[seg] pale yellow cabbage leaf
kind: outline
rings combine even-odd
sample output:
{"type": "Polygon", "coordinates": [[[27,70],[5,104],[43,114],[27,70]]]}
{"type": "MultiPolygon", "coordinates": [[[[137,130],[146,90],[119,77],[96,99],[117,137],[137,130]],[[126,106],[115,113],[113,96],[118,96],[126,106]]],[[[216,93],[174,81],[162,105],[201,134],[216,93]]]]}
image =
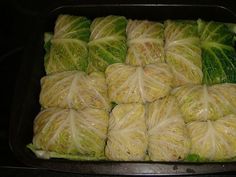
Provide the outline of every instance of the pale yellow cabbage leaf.
{"type": "Polygon", "coordinates": [[[107,92],[107,88],[104,74],[100,72],[94,72],[89,75],[83,72],[77,71],[66,71],[68,72],[63,72],[46,76],[41,79],[41,85],[40,102],[43,108],[56,107],[66,108],[83,109],[88,107],[108,110],[110,110],[110,104],[108,100],[107,92]]]}
{"type": "Polygon", "coordinates": [[[88,159],[92,158],[97,159],[104,158],[104,154],[105,140],[107,136],[108,121],[109,117],[107,112],[103,110],[87,108],[81,111],[76,111],[72,109],[50,108],[41,111],[37,116],[34,122],[34,129],[33,144],[35,152],[38,156],[41,154],[41,158],[50,158],[51,153],[55,158],[55,152],[59,158],[65,154],[64,158],[71,155],[78,156],[77,158],[88,159]]]}
{"type": "Polygon", "coordinates": [[[226,116],[219,119],[215,121],[212,121],[208,120],[207,122],[195,121],[188,124],[187,126],[191,140],[192,145],[191,150],[191,154],[196,154],[200,156],[202,158],[214,161],[219,161],[228,159],[232,158],[236,156],[236,115],[231,114],[231,115],[226,116]]]}
{"type": "Polygon", "coordinates": [[[200,120],[204,121],[209,120],[215,120],[220,118],[228,114],[232,113],[236,113],[236,84],[230,84],[227,83],[223,84],[219,84],[210,86],[204,85],[197,85],[191,84],[182,86],[175,89],[172,92],[176,97],[178,101],[181,111],[184,117],[186,122],[188,122],[196,120],[200,120]]]}
{"type": "Polygon", "coordinates": [[[197,84],[202,82],[203,73],[202,72],[202,66],[201,51],[200,40],[198,36],[197,23],[193,21],[176,20],[178,21],[167,20],[164,24],[165,28],[164,32],[165,38],[165,58],[166,62],[170,65],[173,71],[175,77],[174,80],[174,85],[177,86],[183,85],[189,83],[193,83],[197,84]]]}
{"type": "Polygon", "coordinates": [[[106,81],[108,85],[108,94],[111,101],[118,103],[133,103],[138,102],[140,103],[151,102],[168,95],[171,89],[172,82],[173,76],[171,71],[168,65],[164,63],[152,64],[146,65],[145,67],[141,67],[133,66],[119,63],[115,64],[109,66],[106,71],[106,81]]]}
{"type": "Polygon", "coordinates": [[[128,49],[126,59],[126,63],[129,64],[139,66],[143,66],[147,64],[155,63],[164,62],[164,29],[162,24],[161,23],[144,20],[129,20],[128,23],[126,30],[127,34],[127,39],[128,49]]]}
{"type": "Polygon", "coordinates": [[[148,136],[149,140],[148,149],[149,156],[152,161],[176,161],[184,159],[188,155],[190,148],[190,141],[184,121],[179,109],[178,105],[177,105],[175,97],[169,96],[149,104],[147,108],[147,118],[148,136]]]}
{"type": "Polygon", "coordinates": [[[146,156],[147,144],[148,143],[146,126],[145,121],[145,107],[141,104],[120,104],[115,107],[112,111],[110,115],[107,145],[105,150],[106,156],[109,160],[126,161],[136,161],[145,160],[146,156]]]}

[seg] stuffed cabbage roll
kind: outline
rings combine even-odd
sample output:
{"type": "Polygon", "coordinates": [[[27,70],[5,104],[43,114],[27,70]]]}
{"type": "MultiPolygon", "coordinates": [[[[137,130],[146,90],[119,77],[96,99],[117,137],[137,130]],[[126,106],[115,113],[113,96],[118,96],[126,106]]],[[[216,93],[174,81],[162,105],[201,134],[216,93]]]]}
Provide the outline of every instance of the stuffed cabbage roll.
{"type": "Polygon", "coordinates": [[[149,140],[148,149],[149,156],[152,161],[176,161],[184,159],[188,155],[190,148],[190,141],[184,121],[179,109],[178,105],[177,105],[175,97],[169,96],[149,104],[147,108],[147,120],[148,136],[149,140]]]}
{"type": "Polygon", "coordinates": [[[105,110],[93,109],[88,108],[78,112],[72,109],[49,108],[41,111],[37,116],[34,122],[34,128],[33,145],[30,145],[30,147],[35,153],[39,158],[65,158],[77,160],[95,160],[104,159],[105,140],[107,136],[108,120],[108,114],[105,110]]]}
{"type": "Polygon", "coordinates": [[[41,79],[41,85],[40,102],[42,107],[46,108],[53,107],[70,108],[79,109],[83,109],[87,107],[94,108],[103,109],[109,111],[110,109],[110,105],[107,94],[107,88],[104,74],[100,72],[94,72],[89,75],[81,71],[67,71],[64,72],[53,74],[46,76],[41,79]]]}
{"type": "Polygon", "coordinates": [[[220,161],[232,158],[236,156],[236,115],[231,114],[233,115],[228,115],[219,119],[215,121],[212,121],[208,120],[207,122],[195,121],[188,124],[187,127],[189,132],[192,145],[190,154],[194,154],[199,155],[201,159],[209,160],[214,161],[220,161]]]}
{"type": "Polygon", "coordinates": [[[139,66],[143,66],[147,64],[162,62],[164,62],[164,29],[162,24],[157,22],[153,22],[145,20],[129,20],[126,31],[127,31],[127,37],[128,49],[126,59],[126,63],[129,64],[139,66]]]}
{"type": "Polygon", "coordinates": [[[204,85],[186,85],[176,88],[172,92],[176,97],[180,106],[181,111],[184,116],[186,122],[197,120],[205,121],[208,120],[215,120],[220,118],[228,114],[232,113],[236,113],[236,84],[228,84],[219,84],[210,86],[204,85]]]}
{"type": "Polygon", "coordinates": [[[108,132],[108,136],[107,145],[105,149],[105,153],[107,158],[111,160],[122,161],[127,161],[144,160],[146,156],[147,144],[147,134],[145,120],[145,107],[141,104],[120,104],[115,107],[112,111],[110,115],[108,132]]]}
{"type": "Polygon", "coordinates": [[[106,81],[108,85],[108,93],[110,100],[116,103],[133,103],[137,102],[142,103],[155,101],[155,100],[163,97],[169,94],[171,88],[173,77],[172,73],[168,65],[164,63],[146,65],[145,67],[140,67],[123,64],[117,63],[119,64],[114,64],[109,66],[106,70],[106,81]]]}
{"type": "Polygon", "coordinates": [[[175,21],[167,20],[164,24],[165,28],[164,32],[165,38],[165,58],[166,62],[170,65],[173,71],[175,77],[174,81],[174,85],[177,86],[183,85],[189,83],[193,83],[197,84],[202,82],[203,73],[202,72],[202,68],[200,40],[198,36],[198,31],[197,24],[192,21],[175,21]]]}
{"type": "Polygon", "coordinates": [[[234,39],[234,35],[227,26],[226,24],[218,22],[210,21],[211,22],[206,22],[202,20],[198,20],[198,28],[202,46],[203,71],[204,76],[202,81],[206,84],[228,83],[236,83],[236,53],[233,44],[234,39]]]}
{"type": "Polygon", "coordinates": [[[60,15],[57,20],[56,23],[53,36],[46,34],[45,45],[46,53],[44,62],[45,68],[47,74],[65,71],[76,70],[86,71],[88,63],[88,50],[87,43],[89,39],[90,33],[90,22],[87,18],[67,15],[60,15]]]}
{"type": "Polygon", "coordinates": [[[127,21],[125,17],[121,16],[106,16],[108,17],[103,17],[95,18],[92,23],[91,26],[91,33],[89,45],[89,62],[88,71],[89,73],[93,71],[105,71],[106,67],[111,64],[114,63],[123,63],[125,60],[127,48],[126,43],[126,29],[127,21]]]}

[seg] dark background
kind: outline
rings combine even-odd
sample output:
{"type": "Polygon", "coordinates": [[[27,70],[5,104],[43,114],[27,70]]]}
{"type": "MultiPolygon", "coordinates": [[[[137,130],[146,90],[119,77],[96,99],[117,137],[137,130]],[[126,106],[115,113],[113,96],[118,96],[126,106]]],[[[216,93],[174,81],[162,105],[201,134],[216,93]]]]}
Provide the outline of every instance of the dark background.
{"type": "MultiPolygon", "coordinates": [[[[26,45],[29,40],[35,40],[28,37],[31,32],[31,27],[34,23],[43,18],[46,13],[52,9],[62,4],[92,3],[97,2],[91,0],[83,1],[82,2],[69,0],[65,1],[59,1],[53,0],[49,3],[50,0],[46,1],[46,0],[37,1],[31,0],[16,0],[14,1],[2,1],[0,7],[0,23],[1,21],[0,30],[0,78],[0,126],[0,176],[33,176],[37,177],[42,176],[69,176],[73,177],[76,176],[85,176],[87,175],[82,175],[67,173],[61,173],[35,168],[27,167],[16,159],[9,146],[9,142],[8,138],[9,132],[9,122],[11,111],[11,105],[14,92],[16,79],[22,59],[23,52],[26,45]]],[[[234,1],[227,1],[228,5],[234,8],[236,5],[234,1]]],[[[156,3],[154,2],[163,3],[168,1],[145,1],[148,3],[156,3]]],[[[118,1],[123,3],[132,2],[127,0],[125,1],[118,1]]],[[[211,3],[215,3],[217,2],[209,0],[208,3],[211,3]]],[[[100,1],[96,3],[102,3],[106,1],[100,1]]],[[[190,1],[194,3],[201,1],[190,1]]],[[[177,3],[182,1],[173,1],[177,3]]],[[[202,3],[206,3],[206,1],[202,1],[202,3]]],[[[142,1],[135,1],[136,3],[142,1]]],[[[222,1],[216,1],[219,3],[222,1]]],[[[223,176],[222,174],[218,176],[223,176]]]]}
{"type": "Polygon", "coordinates": [[[30,19],[24,16],[16,11],[9,2],[5,1],[0,6],[0,19],[1,23],[0,32],[0,79],[1,82],[0,87],[0,131],[0,150],[1,154],[0,161],[0,166],[10,166],[14,165],[18,166],[22,164],[16,161],[14,156],[11,151],[8,144],[8,130],[9,126],[10,110],[12,98],[14,91],[15,80],[19,67],[21,61],[21,57],[24,46],[26,40],[27,34],[26,30],[22,30],[27,28],[27,22],[20,25],[20,18],[30,19]]]}

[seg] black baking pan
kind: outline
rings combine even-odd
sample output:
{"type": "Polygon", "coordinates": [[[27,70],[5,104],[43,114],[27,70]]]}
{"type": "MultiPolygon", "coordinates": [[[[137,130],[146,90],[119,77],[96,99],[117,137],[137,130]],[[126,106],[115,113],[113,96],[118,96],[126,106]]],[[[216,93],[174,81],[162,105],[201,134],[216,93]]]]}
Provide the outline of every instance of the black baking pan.
{"type": "Polygon", "coordinates": [[[43,38],[44,32],[53,31],[54,24],[56,19],[59,14],[67,14],[85,16],[91,19],[101,16],[111,15],[122,15],[134,19],[145,19],[158,21],[162,21],[168,19],[191,19],[195,20],[199,18],[206,20],[212,20],[226,22],[236,23],[236,12],[226,6],[218,5],[196,4],[158,4],[154,3],[148,4],[127,4],[85,4],[61,6],[49,12],[48,14],[35,18],[35,23],[30,30],[31,36],[27,46],[26,46],[23,60],[19,74],[12,109],[12,113],[10,125],[10,145],[17,158],[24,163],[29,166],[46,169],[84,174],[128,175],[173,175],[196,174],[201,174],[229,172],[235,171],[236,167],[236,162],[206,163],[165,162],[124,162],[102,161],[73,161],[61,159],[55,159],[45,160],[36,158],[34,154],[25,146],[32,141],[33,131],[33,121],[35,117],[40,110],[39,100],[40,86],[40,78],[45,75],[43,64],[44,55],[43,42],[43,38]]]}

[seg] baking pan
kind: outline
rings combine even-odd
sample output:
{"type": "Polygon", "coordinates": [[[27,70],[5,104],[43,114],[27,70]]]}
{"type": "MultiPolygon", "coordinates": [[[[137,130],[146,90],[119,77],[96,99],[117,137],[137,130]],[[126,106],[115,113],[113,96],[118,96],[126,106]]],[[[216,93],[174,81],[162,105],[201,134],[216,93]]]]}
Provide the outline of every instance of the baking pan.
{"type": "Polygon", "coordinates": [[[40,78],[45,75],[43,64],[44,55],[43,42],[43,36],[45,31],[53,31],[54,24],[56,19],[59,14],[67,14],[85,16],[91,19],[101,16],[111,15],[122,15],[134,19],[145,19],[159,21],[170,19],[196,19],[201,18],[205,20],[212,20],[226,22],[232,22],[236,23],[236,13],[224,6],[199,4],[123,4],[82,4],[84,5],[63,6],[55,9],[43,17],[35,18],[35,23],[29,31],[31,31],[31,37],[25,49],[23,61],[19,72],[12,110],[10,126],[10,146],[17,157],[20,161],[29,166],[46,169],[84,174],[128,175],[168,175],[201,174],[227,172],[233,172],[236,168],[236,162],[206,163],[168,162],[125,162],[103,161],[73,161],[62,159],[55,159],[45,160],[36,158],[34,154],[25,146],[32,141],[33,131],[33,121],[35,117],[40,110],[39,100],[40,86],[40,78]]]}

